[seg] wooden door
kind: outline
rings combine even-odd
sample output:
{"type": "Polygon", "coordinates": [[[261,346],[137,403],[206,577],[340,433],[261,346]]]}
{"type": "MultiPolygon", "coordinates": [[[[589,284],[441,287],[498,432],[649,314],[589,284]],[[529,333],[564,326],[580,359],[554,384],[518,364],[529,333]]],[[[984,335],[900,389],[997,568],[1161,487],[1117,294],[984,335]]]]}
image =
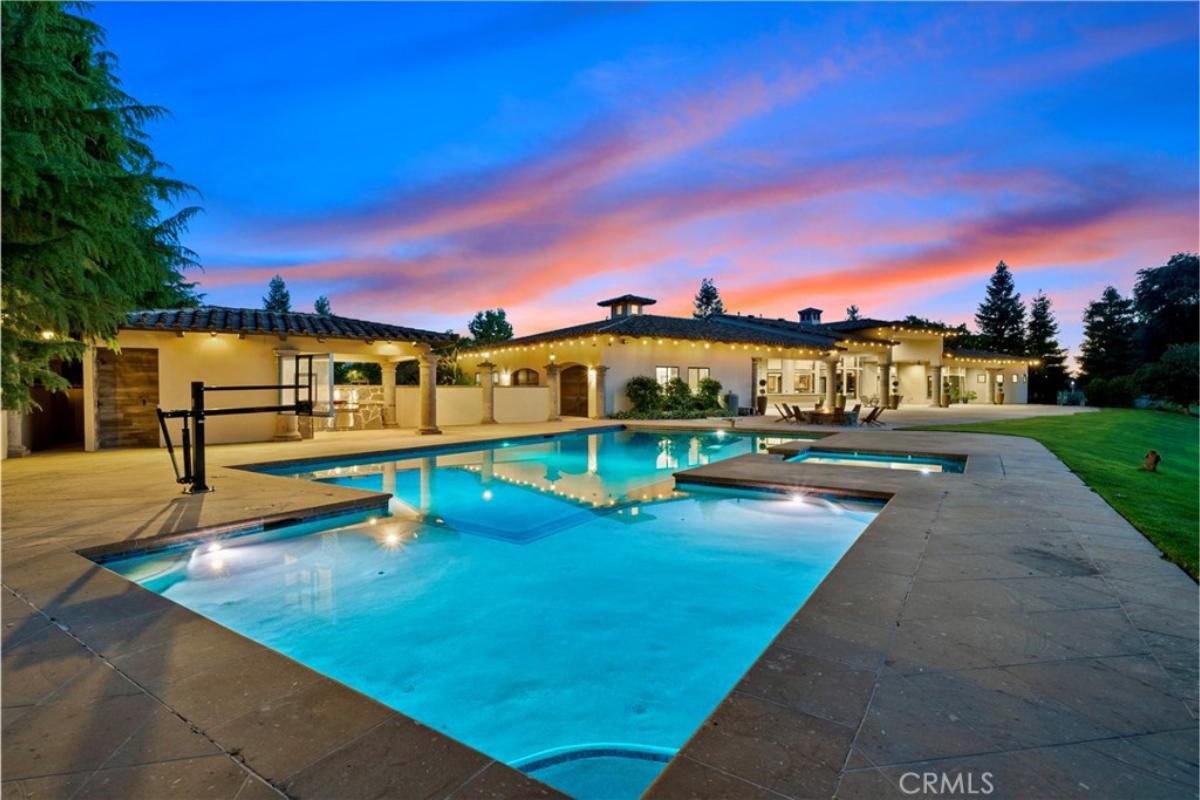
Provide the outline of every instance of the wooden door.
{"type": "Polygon", "coordinates": [[[159,445],[159,429],[155,410],[159,399],[158,353],[156,349],[125,348],[119,353],[106,349],[97,350],[97,430],[99,447],[155,447],[159,445]]]}
{"type": "Polygon", "coordinates": [[[561,404],[561,415],[572,416],[586,417],[588,413],[588,390],[587,369],[583,366],[572,366],[562,371],[560,376],[561,404]]]}

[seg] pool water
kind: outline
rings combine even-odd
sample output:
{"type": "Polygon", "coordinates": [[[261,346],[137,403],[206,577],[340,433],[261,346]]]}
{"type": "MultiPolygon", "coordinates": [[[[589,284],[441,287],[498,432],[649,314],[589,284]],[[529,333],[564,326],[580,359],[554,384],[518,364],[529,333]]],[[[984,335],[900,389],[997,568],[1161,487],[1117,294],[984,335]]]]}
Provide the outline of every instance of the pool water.
{"type": "Polygon", "coordinates": [[[392,516],[330,527],[330,521],[106,563],[107,567],[576,797],[612,800],[639,795],[759,655],[878,512],[879,503],[776,495],[678,491],[670,476],[674,470],[764,449],[776,440],[728,433],[607,431],[368,463],[320,465],[292,471],[299,477],[392,492],[392,516]]]}
{"type": "Polygon", "coordinates": [[[832,451],[811,449],[788,460],[794,462],[850,466],[871,467],[898,470],[916,471],[924,473],[963,473],[965,468],[965,459],[961,458],[862,452],[832,451]]]}

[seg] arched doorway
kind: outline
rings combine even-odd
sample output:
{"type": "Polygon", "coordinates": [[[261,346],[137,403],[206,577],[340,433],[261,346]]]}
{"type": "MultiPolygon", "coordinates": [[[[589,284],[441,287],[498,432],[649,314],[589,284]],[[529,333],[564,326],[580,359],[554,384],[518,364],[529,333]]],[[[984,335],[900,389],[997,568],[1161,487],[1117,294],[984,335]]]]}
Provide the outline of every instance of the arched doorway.
{"type": "Polygon", "coordinates": [[[560,377],[561,401],[561,414],[565,416],[573,416],[586,417],[588,413],[588,391],[587,368],[581,365],[574,365],[563,370],[560,377]]]}

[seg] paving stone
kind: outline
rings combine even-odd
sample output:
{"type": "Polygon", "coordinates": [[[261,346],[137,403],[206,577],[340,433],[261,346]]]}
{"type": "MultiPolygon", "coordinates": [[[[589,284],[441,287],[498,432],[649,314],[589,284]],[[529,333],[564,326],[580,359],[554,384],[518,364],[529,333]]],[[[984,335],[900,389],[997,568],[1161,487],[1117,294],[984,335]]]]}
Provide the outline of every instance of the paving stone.
{"type": "Polygon", "coordinates": [[[290,694],[251,703],[246,713],[209,729],[210,735],[230,751],[238,753],[257,774],[274,783],[280,783],[324,755],[334,751],[395,714],[386,707],[333,681],[314,681],[290,694]]]}
{"type": "Polygon", "coordinates": [[[491,763],[491,759],[411,720],[395,717],[324,757],[290,779],[283,788],[287,795],[302,800],[309,798],[367,798],[402,797],[408,800],[444,797],[491,763]]]}
{"type": "Polygon", "coordinates": [[[111,800],[115,798],[201,798],[235,797],[245,782],[246,774],[233,760],[223,755],[103,770],[92,775],[74,796],[80,800],[111,800]]]}
{"type": "Polygon", "coordinates": [[[451,800],[538,800],[544,798],[568,798],[564,794],[505,765],[493,762],[459,788],[450,796],[451,800]]]}
{"type": "Polygon", "coordinates": [[[1097,608],[1120,608],[1120,602],[1108,590],[1103,578],[1096,576],[1065,577],[1037,577],[1006,579],[970,579],[955,581],[932,581],[917,576],[904,608],[903,617],[907,620],[962,616],[985,617],[1045,611],[1097,608]]]}
{"type": "Polygon", "coordinates": [[[1111,736],[1115,733],[1096,722],[1065,707],[1048,702],[1004,669],[991,668],[886,677],[879,680],[856,742],[871,762],[881,766],[1080,741],[1111,736]]]}
{"type": "Polygon", "coordinates": [[[0,784],[0,796],[5,800],[66,800],[72,798],[91,773],[82,772],[64,775],[57,775],[17,780],[7,780],[0,784]]]}
{"type": "Polygon", "coordinates": [[[874,670],[881,664],[894,631],[894,626],[863,623],[836,617],[807,605],[777,636],[775,644],[788,649],[844,664],[853,669],[874,670]]]}
{"type": "Polygon", "coordinates": [[[79,643],[48,622],[13,645],[6,645],[0,658],[0,667],[3,671],[3,680],[0,684],[0,696],[5,707],[36,704],[96,662],[95,656],[79,643]]]}
{"type": "Polygon", "coordinates": [[[315,684],[328,681],[318,674],[264,648],[259,648],[259,652],[234,658],[228,662],[202,672],[189,674],[174,682],[165,675],[166,684],[154,690],[155,694],[189,721],[208,731],[246,714],[248,709],[269,703],[315,684]]]}
{"type": "Polygon", "coordinates": [[[885,672],[900,673],[961,669],[1085,657],[1123,655],[1147,652],[1147,646],[1120,608],[1040,611],[1027,614],[994,615],[986,617],[961,616],[902,621],[885,663],[885,672]]]}
{"type": "Polygon", "coordinates": [[[853,729],[734,691],[721,704],[689,742],[686,752],[688,757],[719,770],[788,796],[797,797],[829,796],[835,788],[837,775],[853,735],[853,729]]]}
{"type": "MultiPolygon", "coordinates": [[[[161,706],[152,698],[140,692],[133,694],[98,694],[91,692],[77,694],[65,689],[55,702],[33,708],[12,722],[5,722],[3,741],[4,772],[6,778],[23,778],[99,769],[107,763],[128,739],[160,712],[161,706]]],[[[190,755],[195,744],[186,740],[181,755],[190,755]]]]}
{"type": "Polygon", "coordinates": [[[253,776],[247,776],[242,786],[232,800],[286,800],[286,796],[278,790],[253,776]]]}
{"type": "Polygon", "coordinates": [[[874,671],[849,669],[843,664],[795,652],[776,645],[768,648],[735,687],[741,693],[757,697],[850,727],[857,727],[865,710],[875,679],[874,671]]]}
{"type": "Polygon", "coordinates": [[[743,798],[747,800],[774,800],[785,796],[714,769],[685,757],[676,757],[643,796],[644,800],[711,800],[715,798],[743,798]]]}

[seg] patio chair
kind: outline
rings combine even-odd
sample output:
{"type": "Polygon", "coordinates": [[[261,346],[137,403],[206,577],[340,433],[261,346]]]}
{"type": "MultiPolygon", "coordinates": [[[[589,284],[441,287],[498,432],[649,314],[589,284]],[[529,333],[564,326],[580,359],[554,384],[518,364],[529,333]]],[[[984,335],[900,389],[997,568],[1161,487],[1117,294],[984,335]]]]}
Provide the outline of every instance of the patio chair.
{"type": "Polygon", "coordinates": [[[793,405],[791,406],[792,412],[792,421],[799,424],[813,424],[813,412],[805,411],[801,409],[799,405],[793,405]]]}
{"type": "Polygon", "coordinates": [[[779,422],[795,422],[795,415],[786,403],[781,405],[777,403],[774,405],[779,415],[779,422]]]}
{"type": "Polygon", "coordinates": [[[855,426],[859,424],[859,415],[862,407],[861,403],[854,405],[852,410],[844,415],[845,419],[845,424],[855,426]]]}
{"type": "Polygon", "coordinates": [[[877,405],[872,407],[866,416],[860,422],[861,425],[877,425],[876,420],[881,413],[883,409],[877,405]]]}
{"type": "Polygon", "coordinates": [[[814,411],[820,412],[823,406],[824,402],[824,397],[815,402],[814,411]]]}
{"type": "Polygon", "coordinates": [[[878,413],[873,413],[867,423],[873,426],[881,426],[884,424],[879,421],[882,415],[886,409],[882,406],[880,406],[875,409],[878,413]]]}

